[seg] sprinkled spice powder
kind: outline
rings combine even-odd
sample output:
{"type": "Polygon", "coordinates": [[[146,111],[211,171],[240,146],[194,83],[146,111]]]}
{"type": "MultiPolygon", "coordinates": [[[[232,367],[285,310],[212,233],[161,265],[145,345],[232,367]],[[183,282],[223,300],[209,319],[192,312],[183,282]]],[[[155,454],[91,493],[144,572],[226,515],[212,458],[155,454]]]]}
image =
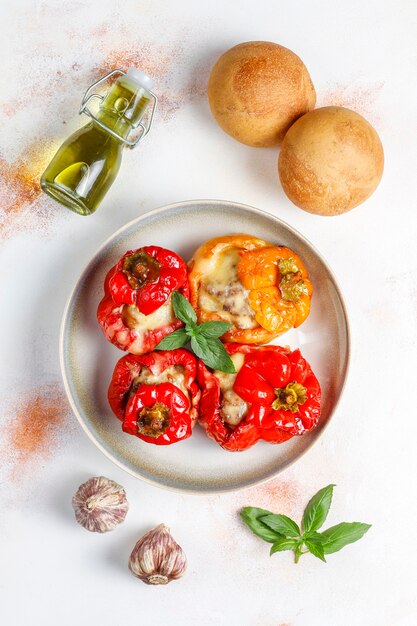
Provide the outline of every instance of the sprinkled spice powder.
{"type": "MultiPolygon", "coordinates": [[[[207,498],[206,503],[213,517],[216,521],[211,530],[212,536],[223,542],[225,535],[226,537],[232,526],[238,531],[242,526],[242,522],[239,515],[239,511],[246,506],[253,506],[279,513],[295,516],[300,513],[300,503],[303,499],[298,482],[294,481],[284,481],[281,479],[276,479],[266,483],[241,491],[228,494],[228,513],[222,511],[221,517],[217,519],[216,516],[219,510],[222,497],[214,495],[207,498]]],[[[234,550],[233,544],[230,544],[230,550],[234,550]]]]}
{"type": "Polygon", "coordinates": [[[154,77],[164,77],[167,73],[169,67],[175,60],[175,54],[171,54],[172,50],[161,48],[148,44],[144,44],[127,49],[119,49],[110,51],[99,67],[93,70],[100,77],[116,68],[122,69],[126,69],[132,66],[136,66],[150,75],[154,77]]]}
{"type": "Polygon", "coordinates": [[[185,86],[178,87],[176,79],[181,70],[181,59],[184,55],[182,47],[173,45],[162,47],[147,43],[146,44],[136,45],[129,48],[110,51],[102,62],[94,70],[91,80],[96,80],[115,68],[127,70],[131,65],[137,67],[149,74],[155,80],[155,90],[158,97],[158,116],[165,122],[171,120],[174,114],[194,98],[205,94],[209,70],[204,71],[202,67],[195,68],[192,76],[188,78],[185,86]]]}
{"type": "Polygon", "coordinates": [[[22,231],[46,231],[50,228],[53,218],[62,214],[61,212],[48,210],[51,206],[52,201],[41,193],[40,176],[55,149],[55,144],[40,140],[33,140],[29,146],[25,147],[24,156],[13,161],[8,161],[0,153],[0,236],[6,238],[22,231]]]}
{"type": "Polygon", "coordinates": [[[21,110],[34,105],[35,101],[44,102],[45,93],[50,94],[50,104],[52,108],[57,107],[59,103],[52,100],[55,94],[66,93],[72,93],[82,85],[86,89],[90,84],[116,68],[126,70],[131,66],[137,67],[149,74],[155,80],[155,90],[158,96],[158,113],[161,120],[167,123],[178,110],[196,97],[204,97],[210,69],[215,61],[215,57],[190,69],[189,75],[185,77],[186,85],[178,86],[178,77],[183,73],[182,69],[184,62],[185,53],[181,45],[170,44],[163,47],[152,43],[144,43],[134,42],[129,47],[107,51],[107,47],[102,44],[100,32],[93,32],[91,36],[96,39],[100,49],[106,50],[103,60],[93,67],[87,63],[81,63],[76,58],[70,65],[42,84],[27,85],[31,96],[27,101],[20,98],[13,99],[1,104],[0,109],[5,116],[12,117],[21,110]]]}
{"type": "Polygon", "coordinates": [[[338,83],[324,91],[320,97],[317,106],[341,106],[352,109],[362,115],[372,123],[377,123],[381,121],[375,110],[375,104],[384,86],[384,82],[378,82],[367,85],[345,85],[338,83]]]}
{"type": "MultiPolygon", "coordinates": [[[[44,108],[45,117],[59,108],[61,93],[72,94],[82,86],[84,88],[114,68],[126,69],[130,66],[140,67],[154,79],[158,102],[157,122],[169,122],[175,114],[195,99],[205,97],[209,72],[216,58],[202,60],[187,68],[188,51],[184,43],[186,36],[177,43],[169,43],[163,46],[150,42],[136,42],[134,37],[126,35],[129,46],[121,49],[109,49],[107,37],[113,28],[103,26],[91,32],[91,40],[96,42],[96,49],[103,52],[103,60],[94,66],[80,59],[72,59],[70,64],[43,81],[35,74],[31,85],[32,75],[27,76],[27,89],[31,97],[25,100],[18,96],[0,104],[3,115],[12,118],[17,113],[30,107],[44,108]],[[49,94],[48,105],[45,109],[45,94],[49,94]]],[[[57,137],[33,138],[30,146],[23,149],[21,156],[13,160],[7,159],[5,149],[0,154],[0,236],[6,238],[25,231],[45,233],[63,216],[63,211],[54,211],[50,200],[42,194],[39,182],[40,176],[59,144],[55,145],[57,137]]]]}
{"type": "Polygon", "coordinates": [[[50,383],[28,392],[24,393],[20,401],[15,405],[10,419],[6,421],[3,427],[4,442],[1,451],[1,455],[6,463],[10,465],[12,478],[21,474],[22,470],[30,468],[38,461],[52,456],[59,445],[59,436],[68,434],[72,429],[74,421],[69,418],[70,412],[64,393],[60,384],[56,383],[50,383]]]}
{"type": "Polygon", "coordinates": [[[17,98],[6,102],[0,105],[0,110],[2,114],[7,117],[12,117],[26,106],[25,100],[21,98],[17,98]]]}
{"type": "Polygon", "coordinates": [[[294,481],[284,481],[276,479],[244,492],[244,498],[245,502],[255,502],[254,506],[280,513],[292,514],[297,508],[300,502],[300,489],[298,483],[294,481]]]}
{"type": "Polygon", "coordinates": [[[0,157],[0,204],[1,208],[5,213],[16,212],[20,210],[24,205],[32,203],[40,194],[41,190],[39,181],[30,170],[27,164],[20,160],[9,164],[5,159],[0,157]]]}

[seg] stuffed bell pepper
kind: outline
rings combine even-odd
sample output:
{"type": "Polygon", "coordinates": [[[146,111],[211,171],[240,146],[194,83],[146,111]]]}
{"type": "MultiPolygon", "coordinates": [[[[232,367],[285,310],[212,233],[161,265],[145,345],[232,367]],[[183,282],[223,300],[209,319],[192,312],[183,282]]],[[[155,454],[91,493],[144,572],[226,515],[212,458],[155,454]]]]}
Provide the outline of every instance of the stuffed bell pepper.
{"type": "Polygon", "coordinates": [[[267,346],[263,347],[237,344],[226,344],[226,348],[232,359],[237,373],[233,374],[209,370],[200,360],[198,364],[198,381],[201,392],[199,421],[209,436],[225,449],[232,451],[241,451],[247,449],[259,440],[264,440],[271,443],[281,443],[295,436],[304,434],[315,427],[320,417],[321,392],[319,383],[307,361],[303,358],[299,350],[292,351],[276,346],[267,346]]]}
{"type": "Polygon", "coordinates": [[[265,344],[286,331],[301,324],[309,314],[312,288],[307,271],[302,261],[295,252],[284,246],[275,246],[255,237],[243,234],[219,237],[206,242],[195,253],[189,265],[190,302],[196,311],[199,322],[220,320],[232,323],[233,327],[222,337],[222,341],[249,344],[265,344]]]}
{"type": "Polygon", "coordinates": [[[113,412],[122,422],[122,431],[136,436],[144,441],[158,445],[169,445],[189,437],[197,420],[200,391],[195,381],[197,364],[195,356],[184,348],[175,350],[155,352],[142,356],[128,354],[121,358],[116,365],[108,392],[108,399],[113,412]]]}
{"type": "Polygon", "coordinates": [[[183,259],[173,252],[157,246],[148,246],[132,251],[128,251],[108,273],[105,279],[104,288],[105,294],[98,307],[97,316],[99,323],[106,338],[117,347],[133,354],[140,355],[149,352],[166,336],[183,325],[174,315],[171,299],[172,292],[177,290],[188,299],[188,288],[187,267],[183,259]]]}

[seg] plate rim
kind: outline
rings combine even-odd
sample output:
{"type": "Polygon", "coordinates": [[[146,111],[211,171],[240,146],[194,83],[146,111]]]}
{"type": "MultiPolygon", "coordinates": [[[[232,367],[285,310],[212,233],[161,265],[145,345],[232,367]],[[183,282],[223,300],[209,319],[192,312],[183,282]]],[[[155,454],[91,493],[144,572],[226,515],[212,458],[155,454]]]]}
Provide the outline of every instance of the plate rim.
{"type": "Polygon", "coordinates": [[[346,304],[337,279],[327,260],[309,240],[295,228],[280,218],[267,211],[242,203],[229,200],[199,199],[194,199],[162,205],[146,212],[131,220],[117,229],[106,238],[95,251],[76,280],[68,296],[62,315],[59,333],[59,358],[61,374],[66,395],[72,411],[83,430],[98,449],[111,461],[121,469],[136,478],[158,488],[184,494],[209,495],[239,491],[263,484],[273,479],[297,462],[320,440],[334,416],[346,389],[351,363],[351,335],[350,324],[346,304]],[[65,363],[65,346],[66,330],[68,326],[70,310],[73,300],[95,260],[111,241],[117,238],[126,230],[147,218],[175,209],[189,207],[197,204],[206,206],[221,205],[241,209],[247,212],[271,218],[282,225],[302,240],[313,250],[325,267],[331,277],[340,302],[344,317],[346,338],[346,357],[343,380],[339,395],[327,420],[316,437],[301,451],[299,455],[269,475],[244,484],[228,487],[186,488],[163,483],[143,475],[126,466],[107,450],[88,428],[85,420],[77,407],[72,395],[65,363]]]}

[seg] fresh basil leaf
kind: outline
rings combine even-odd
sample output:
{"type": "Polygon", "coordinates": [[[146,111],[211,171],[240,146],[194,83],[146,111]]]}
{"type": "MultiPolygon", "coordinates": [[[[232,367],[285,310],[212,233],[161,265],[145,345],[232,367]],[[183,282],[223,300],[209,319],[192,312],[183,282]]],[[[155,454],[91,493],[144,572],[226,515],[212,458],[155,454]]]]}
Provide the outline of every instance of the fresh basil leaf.
{"type": "Polygon", "coordinates": [[[191,337],[191,347],[196,356],[201,359],[205,362],[204,358],[206,353],[207,346],[206,345],[207,341],[202,335],[199,339],[199,341],[198,342],[195,335],[191,337]]]}
{"type": "Polygon", "coordinates": [[[305,545],[311,554],[323,561],[326,562],[326,560],[324,556],[324,552],[323,545],[319,542],[313,541],[310,539],[305,539],[304,542],[305,545]]]}
{"type": "Polygon", "coordinates": [[[326,519],[331,505],[334,484],[330,484],[317,492],[310,500],[305,509],[302,522],[303,528],[305,532],[315,531],[322,526],[326,519]]]}
{"type": "Polygon", "coordinates": [[[180,328],[163,338],[158,344],[155,348],[155,350],[172,350],[184,346],[189,340],[189,338],[185,328],[180,328]]]}
{"type": "Polygon", "coordinates": [[[298,540],[291,538],[284,537],[275,541],[270,550],[270,555],[280,551],[293,550],[297,548],[298,544],[298,540]]]}
{"type": "Polygon", "coordinates": [[[347,545],[355,542],[362,538],[372,525],[356,522],[347,523],[343,522],[327,529],[321,533],[323,544],[324,554],[330,554],[338,551],[347,545]]]}
{"type": "Polygon", "coordinates": [[[287,537],[300,537],[300,530],[297,524],[290,518],[284,515],[278,514],[272,514],[261,517],[261,521],[273,530],[287,537]]]}
{"type": "Polygon", "coordinates": [[[318,543],[323,543],[322,534],[317,532],[318,531],[311,531],[303,534],[303,539],[308,539],[313,542],[318,543]]]}
{"type": "Polygon", "coordinates": [[[224,346],[220,340],[215,338],[209,339],[200,334],[197,334],[191,338],[191,347],[195,354],[209,367],[213,369],[223,371],[227,373],[235,373],[236,371],[232,361],[224,346]]]}
{"type": "Polygon", "coordinates": [[[211,322],[204,322],[198,326],[198,332],[207,338],[216,338],[220,337],[230,329],[234,325],[228,322],[216,321],[211,322]]]}
{"type": "Polygon", "coordinates": [[[180,320],[185,323],[197,323],[197,316],[195,311],[187,299],[181,294],[177,291],[172,292],[172,300],[174,312],[176,316],[180,320]]]}
{"type": "Polygon", "coordinates": [[[272,544],[282,537],[282,536],[273,531],[262,522],[261,517],[269,514],[272,512],[259,508],[247,506],[241,510],[240,514],[244,522],[245,522],[255,535],[272,544]]]}
{"type": "Polygon", "coordinates": [[[188,335],[190,338],[194,336],[198,333],[198,326],[196,323],[192,322],[189,322],[185,324],[185,330],[188,335]]]}

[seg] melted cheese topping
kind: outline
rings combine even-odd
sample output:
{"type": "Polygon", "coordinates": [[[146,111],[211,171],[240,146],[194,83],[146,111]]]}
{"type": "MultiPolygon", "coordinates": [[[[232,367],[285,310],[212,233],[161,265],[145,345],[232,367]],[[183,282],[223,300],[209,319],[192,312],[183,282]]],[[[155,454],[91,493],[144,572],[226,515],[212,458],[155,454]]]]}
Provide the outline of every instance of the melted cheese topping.
{"type": "Polygon", "coordinates": [[[238,277],[237,268],[240,258],[238,248],[232,248],[219,255],[210,266],[210,270],[204,278],[199,291],[199,307],[207,311],[216,312],[224,320],[232,323],[239,328],[246,329],[256,327],[255,315],[249,304],[248,295],[249,291],[244,288],[238,277]]]}
{"type": "Polygon", "coordinates": [[[186,385],[185,368],[181,365],[174,365],[167,368],[158,374],[154,374],[147,367],[143,367],[139,375],[134,379],[132,389],[136,389],[140,384],[155,385],[167,382],[174,384],[181,390],[188,399],[190,399],[190,395],[186,385]]]}
{"type": "Polygon", "coordinates": [[[171,301],[171,295],[168,300],[154,312],[148,315],[142,314],[135,305],[125,305],[122,314],[123,321],[130,329],[135,330],[137,337],[131,347],[135,350],[141,351],[144,342],[144,338],[147,332],[170,324],[174,322],[175,318],[171,301]]]}
{"type": "Polygon", "coordinates": [[[220,414],[223,420],[230,425],[237,426],[248,412],[248,404],[239,397],[233,390],[233,385],[235,381],[237,373],[240,369],[244,362],[245,355],[241,353],[236,353],[230,356],[235,366],[236,373],[230,374],[219,371],[215,371],[214,374],[219,381],[221,393],[221,401],[220,414]]]}

